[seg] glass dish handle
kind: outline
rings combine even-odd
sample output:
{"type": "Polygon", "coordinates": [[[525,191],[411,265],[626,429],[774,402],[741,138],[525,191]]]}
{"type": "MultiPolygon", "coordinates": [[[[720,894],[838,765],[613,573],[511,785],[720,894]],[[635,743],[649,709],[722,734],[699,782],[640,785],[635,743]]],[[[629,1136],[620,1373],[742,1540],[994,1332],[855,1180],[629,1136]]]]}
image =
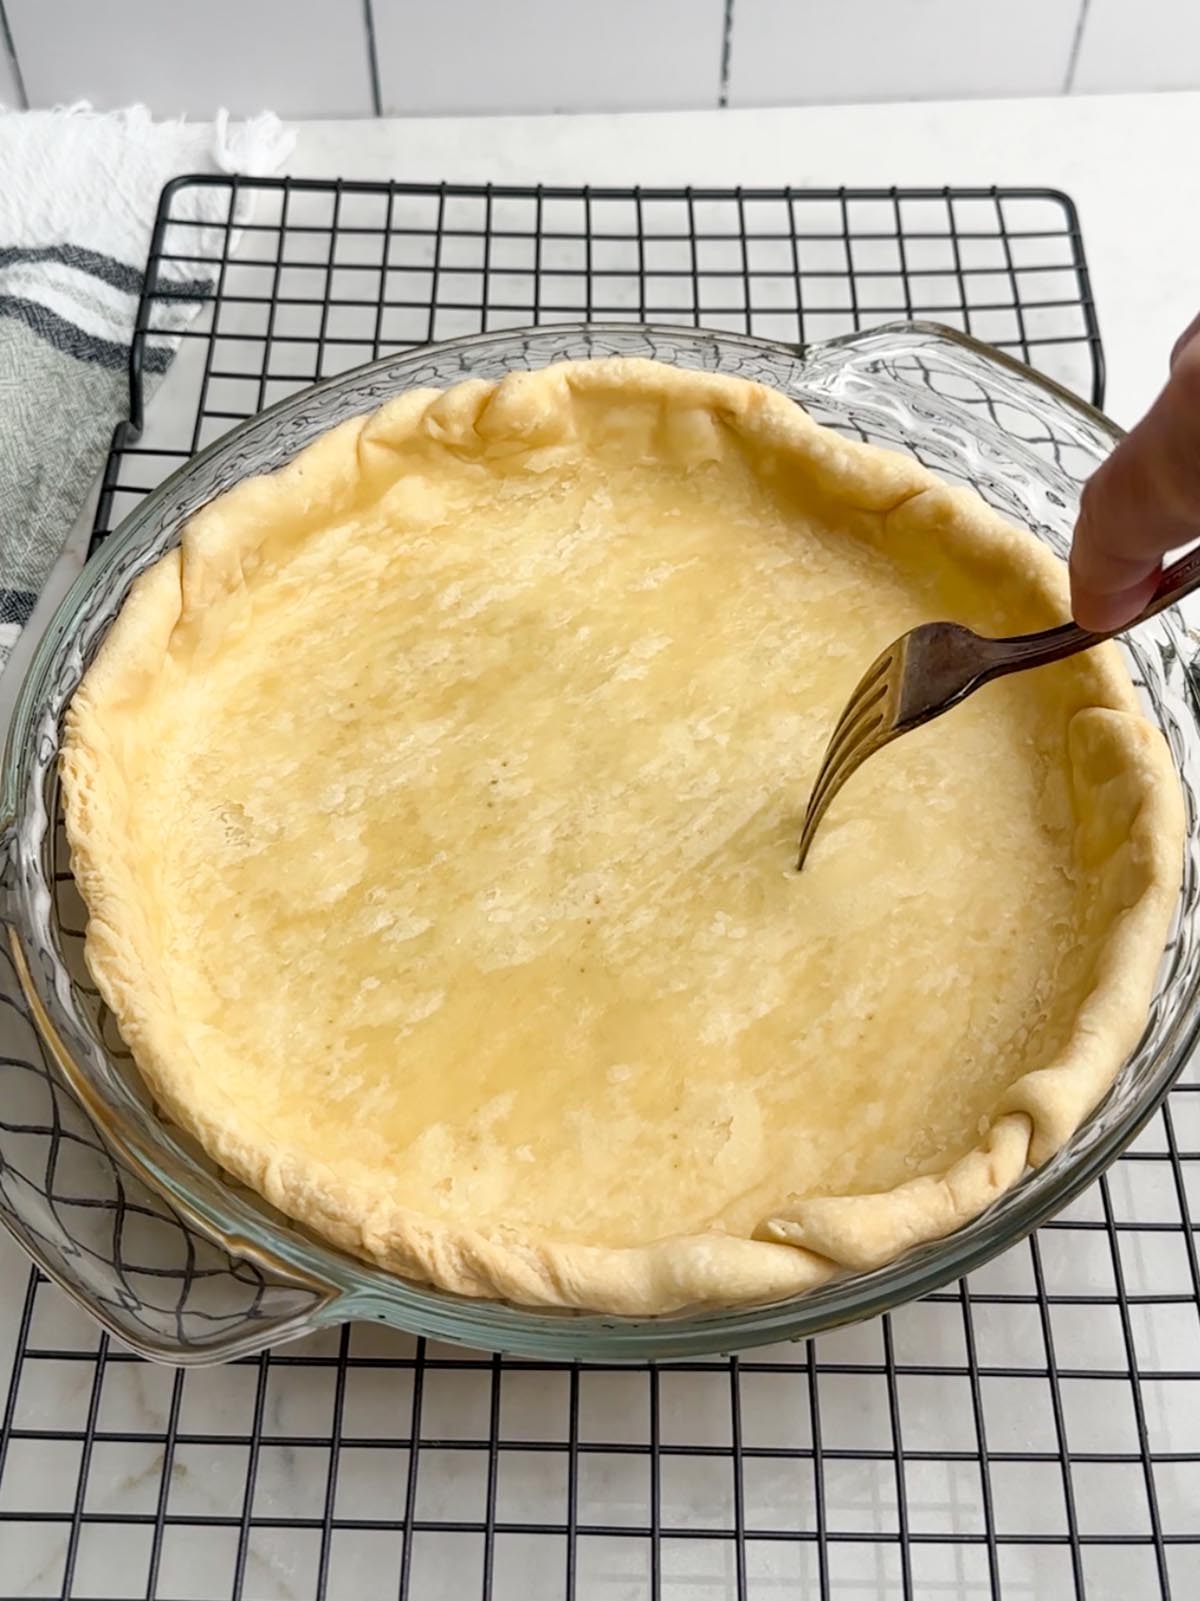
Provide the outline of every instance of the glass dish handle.
{"type": "MultiPolygon", "coordinates": [[[[0,825],[0,1007],[4,1020],[0,1044],[0,1220],[43,1273],[91,1313],[101,1325],[141,1355],[179,1365],[220,1363],[310,1332],[349,1315],[342,1289],[252,1238],[224,1231],[168,1202],[153,1180],[154,1158],[141,1143],[135,1123],[119,1128],[76,1058],[90,1042],[71,1039],[44,987],[58,969],[53,957],[29,931],[28,882],[22,883],[13,824],[0,825]]],[[[128,1056],[116,1035],[110,1040],[105,1043],[128,1056]]]]}
{"type": "MultiPolygon", "coordinates": [[[[1083,484],[1124,437],[1123,431],[1095,407],[1036,370],[956,330],[930,323],[905,323],[834,340],[805,351],[801,399],[827,397],[853,409],[874,436],[888,417],[893,424],[918,423],[926,439],[952,436],[959,460],[973,460],[973,482],[1003,510],[1024,519],[1028,511],[1029,487],[1017,505],[1010,502],[1002,487],[1005,473],[1020,472],[1025,461],[1044,477],[1048,465],[1059,482],[1041,496],[1042,530],[1065,555],[1083,484]]],[[[1181,630],[1179,650],[1190,677],[1200,690],[1200,595],[1177,602],[1172,612],[1181,630]]],[[[927,447],[921,457],[950,477],[952,466],[932,459],[927,447]]]]}
{"type": "Polygon", "coordinates": [[[805,350],[802,386],[806,395],[826,396],[868,421],[879,416],[916,431],[934,448],[921,454],[936,471],[945,471],[953,460],[983,473],[1018,470],[1026,459],[1041,477],[1049,470],[1053,488],[1062,497],[1071,522],[1081,486],[1124,435],[1105,415],[1060,384],[1010,356],[952,328],[928,322],[908,322],[850,335],[805,350]],[[939,432],[947,436],[946,463],[936,459],[939,432]]]}

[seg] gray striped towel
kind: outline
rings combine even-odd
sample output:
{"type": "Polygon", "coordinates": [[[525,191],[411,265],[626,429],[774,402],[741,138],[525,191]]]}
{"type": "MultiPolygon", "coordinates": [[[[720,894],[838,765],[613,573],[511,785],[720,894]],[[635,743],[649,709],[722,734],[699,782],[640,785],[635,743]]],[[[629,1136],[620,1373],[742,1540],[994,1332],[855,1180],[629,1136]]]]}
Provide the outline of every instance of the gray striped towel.
{"type": "MultiPolygon", "coordinates": [[[[190,171],[273,172],[283,161],[293,140],[270,113],[235,126],[222,114],[210,125],[153,122],[144,107],[104,115],[78,106],[55,112],[0,112],[0,395],[0,669],[5,662],[104,462],[114,426],[128,413],[127,358],[159,192],[171,177],[190,171]]],[[[178,344],[177,331],[196,315],[209,284],[179,263],[164,263],[163,276],[174,292],[148,343],[144,370],[152,384],[166,371],[178,344]]],[[[180,196],[174,214],[223,225],[228,195],[191,189],[180,196]]]]}

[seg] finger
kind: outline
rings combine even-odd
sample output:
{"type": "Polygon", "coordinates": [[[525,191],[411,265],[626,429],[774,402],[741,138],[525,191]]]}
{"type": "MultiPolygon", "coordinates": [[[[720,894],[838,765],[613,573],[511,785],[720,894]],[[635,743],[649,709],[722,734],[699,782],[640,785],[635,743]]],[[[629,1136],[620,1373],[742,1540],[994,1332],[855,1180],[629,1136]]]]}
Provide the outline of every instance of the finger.
{"type": "Polygon", "coordinates": [[[1072,580],[1072,614],[1081,627],[1097,633],[1109,633],[1118,631],[1130,624],[1147,606],[1157,587],[1159,572],[1155,570],[1133,586],[1118,590],[1094,591],[1072,580]]]}
{"type": "MultiPolygon", "coordinates": [[[[1070,565],[1071,610],[1074,618],[1081,626],[1097,632],[1113,632],[1129,624],[1148,604],[1158,583],[1162,566],[1161,555],[1155,553],[1134,557],[1113,553],[1090,536],[1088,523],[1077,526],[1070,565]]],[[[1161,535],[1162,551],[1172,549],[1177,541],[1170,536],[1161,535]]]]}
{"type": "Polygon", "coordinates": [[[1171,352],[1170,363],[1172,369],[1182,356],[1186,348],[1200,333],[1200,314],[1198,314],[1176,341],[1171,352]]]}
{"type": "Polygon", "coordinates": [[[1180,355],[1168,384],[1145,418],[1086,484],[1071,554],[1072,603],[1080,622],[1098,618],[1100,605],[1108,597],[1126,621],[1134,598],[1148,599],[1146,584],[1157,572],[1164,554],[1200,535],[1200,340],[1193,340],[1180,355]]]}
{"type": "Polygon", "coordinates": [[[1146,465],[1145,443],[1130,436],[1093,476],[1084,489],[1070,555],[1071,582],[1097,594],[1113,593],[1134,587],[1158,567],[1164,552],[1171,547],[1154,504],[1155,487],[1146,465]]]}
{"type": "Polygon", "coordinates": [[[1166,551],[1178,542],[1172,516],[1166,528],[1155,504],[1155,487],[1145,464],[1143,445],[1130,436],[1086,485],[1072,544],[1069,565],[1073,614],[1080,625],[1104,632],[1131,620],[1152,589],[1166,551]]]}

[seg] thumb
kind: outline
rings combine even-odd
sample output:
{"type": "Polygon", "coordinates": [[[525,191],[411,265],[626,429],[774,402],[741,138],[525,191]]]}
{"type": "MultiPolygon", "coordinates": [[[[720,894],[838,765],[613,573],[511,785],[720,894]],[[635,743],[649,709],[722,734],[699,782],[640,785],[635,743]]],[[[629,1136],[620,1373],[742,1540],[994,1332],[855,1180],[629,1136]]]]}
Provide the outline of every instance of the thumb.
{"type": "Polygon", "coordinates": [[[1130,621],[1147,602],[1154,590],[1164,554],[1200,536],[1200,338],[1194,336],[1177,350],[1169,381],[1149,412],[1085,485],[1071,552],[1070,569],[1073,613],[1081,625],[1100,631],[1115,629],[1130,621]]]}

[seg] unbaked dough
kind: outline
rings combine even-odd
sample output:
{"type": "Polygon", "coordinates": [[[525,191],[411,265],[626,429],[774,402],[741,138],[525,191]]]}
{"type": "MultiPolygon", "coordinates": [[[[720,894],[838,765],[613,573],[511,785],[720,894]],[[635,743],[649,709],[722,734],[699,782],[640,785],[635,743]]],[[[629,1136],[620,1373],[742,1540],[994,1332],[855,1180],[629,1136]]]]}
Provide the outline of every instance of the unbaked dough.
{"type": "Polygon", "coordinates": [[[729,377],[616,358],[409,393],[324,435],[281,471],[244,482],[192,518],[177,548],[139,579],[69,709],[61,767],[74,869],[88,909],[89,966],[156,1098],[227,1170],[323,1237],[401,1274],[469,1295],[636,1314],[785,1297],[954,1230],[1057,1149],[1102,1097],[1141,1031],[1179,880],[1183,811],[1165,743],[1141,715],[1115,647],[995,684],[867,763],[829,810],[803,874],[794,865],[804,803],[834,718],[864,667],[887,641],[919,620],[950,616],[994,634],[1048,626],[1066,614],[1062,566],[1039,542],[904,456],[846,441],[769,388],[729,377]]]}

